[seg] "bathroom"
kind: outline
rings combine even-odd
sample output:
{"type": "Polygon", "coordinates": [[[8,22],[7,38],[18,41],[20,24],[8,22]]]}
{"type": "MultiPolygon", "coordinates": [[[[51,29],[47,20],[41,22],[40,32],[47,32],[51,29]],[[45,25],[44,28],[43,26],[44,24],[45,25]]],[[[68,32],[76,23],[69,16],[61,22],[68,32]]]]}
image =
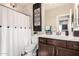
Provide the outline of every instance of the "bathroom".
{"type": "Polygon", "coordinates": [[[78,14],[79,8],[79,4],[73,3],[0,3],[0,15],[1,13],[0,18],[1,18],[0,21],[0,56],[79,56],[79,26],[78,28],[79,24],[79,17],[78,19],[79,12],[78,14]],[[52,50],[52,54],[51,52],[52,50]]]}

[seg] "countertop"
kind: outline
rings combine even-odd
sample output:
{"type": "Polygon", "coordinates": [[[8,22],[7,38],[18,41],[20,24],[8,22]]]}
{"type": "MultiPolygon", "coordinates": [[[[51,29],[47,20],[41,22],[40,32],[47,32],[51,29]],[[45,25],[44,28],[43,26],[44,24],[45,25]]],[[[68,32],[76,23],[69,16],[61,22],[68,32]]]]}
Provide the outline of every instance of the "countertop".
{"type": "Polygon", "coordinates": [[[69,36],[56,35],[52,35],[40,34],[42,35],[37,35],[37,37],[41,37],[48,38],[57,39],[61,40],[74,41],[79,42],[79,37],[69,36]]]}

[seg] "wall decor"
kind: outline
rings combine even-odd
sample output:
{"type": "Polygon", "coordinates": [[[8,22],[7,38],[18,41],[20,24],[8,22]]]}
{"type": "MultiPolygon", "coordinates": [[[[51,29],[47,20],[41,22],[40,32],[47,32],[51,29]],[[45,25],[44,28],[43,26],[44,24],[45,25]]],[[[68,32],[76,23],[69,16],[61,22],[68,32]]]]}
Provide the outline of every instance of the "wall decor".
{"type": "Polygon", "coordinates": [[[33,30],[36,31],[41,31],[41,3],[37,3],[33,5],[33,30]]]}

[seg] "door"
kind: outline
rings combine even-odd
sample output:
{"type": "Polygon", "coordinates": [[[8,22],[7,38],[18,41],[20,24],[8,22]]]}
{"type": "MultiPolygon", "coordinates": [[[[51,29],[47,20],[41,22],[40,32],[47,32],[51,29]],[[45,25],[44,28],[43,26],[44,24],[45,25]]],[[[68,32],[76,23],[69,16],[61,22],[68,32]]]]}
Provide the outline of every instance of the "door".
{"type": "Polygon", "coordinates": [[[79,56],[79,51],[72,50],[64,48],[58,47],[56,49],[56,55],[59,56],[79,56]]]}
{"type": "Polygon", "coordinates": [[[44,44],[41,43],[39,46],[38,52],[38,56],[54,56],[54,48],[55,47],[44,44]]]}

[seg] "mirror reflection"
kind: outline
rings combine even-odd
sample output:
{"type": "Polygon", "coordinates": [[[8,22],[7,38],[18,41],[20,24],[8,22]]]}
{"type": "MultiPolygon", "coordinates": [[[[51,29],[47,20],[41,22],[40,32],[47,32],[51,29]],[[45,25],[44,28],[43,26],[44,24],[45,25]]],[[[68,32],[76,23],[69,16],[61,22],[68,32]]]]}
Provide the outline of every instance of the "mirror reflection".
{"type": "Polygon", "coordinates": [[[67,36],[69,32],[71,33],[72,32],[72,14],[73,14],[73,10],[74,10],[74,4],[71,3],[61,3],[61,4],[60,3],[55,3],[55,4],[44,4],[45,7],[45,25],[47,28],[45,28],[47,30],[47,28],[48,28],[48,31],[51,30],[52,32],[61,32],[64,33],[67,32],[67,36]],[[47,26],[48,26],[48,27],[47,26]]]}

